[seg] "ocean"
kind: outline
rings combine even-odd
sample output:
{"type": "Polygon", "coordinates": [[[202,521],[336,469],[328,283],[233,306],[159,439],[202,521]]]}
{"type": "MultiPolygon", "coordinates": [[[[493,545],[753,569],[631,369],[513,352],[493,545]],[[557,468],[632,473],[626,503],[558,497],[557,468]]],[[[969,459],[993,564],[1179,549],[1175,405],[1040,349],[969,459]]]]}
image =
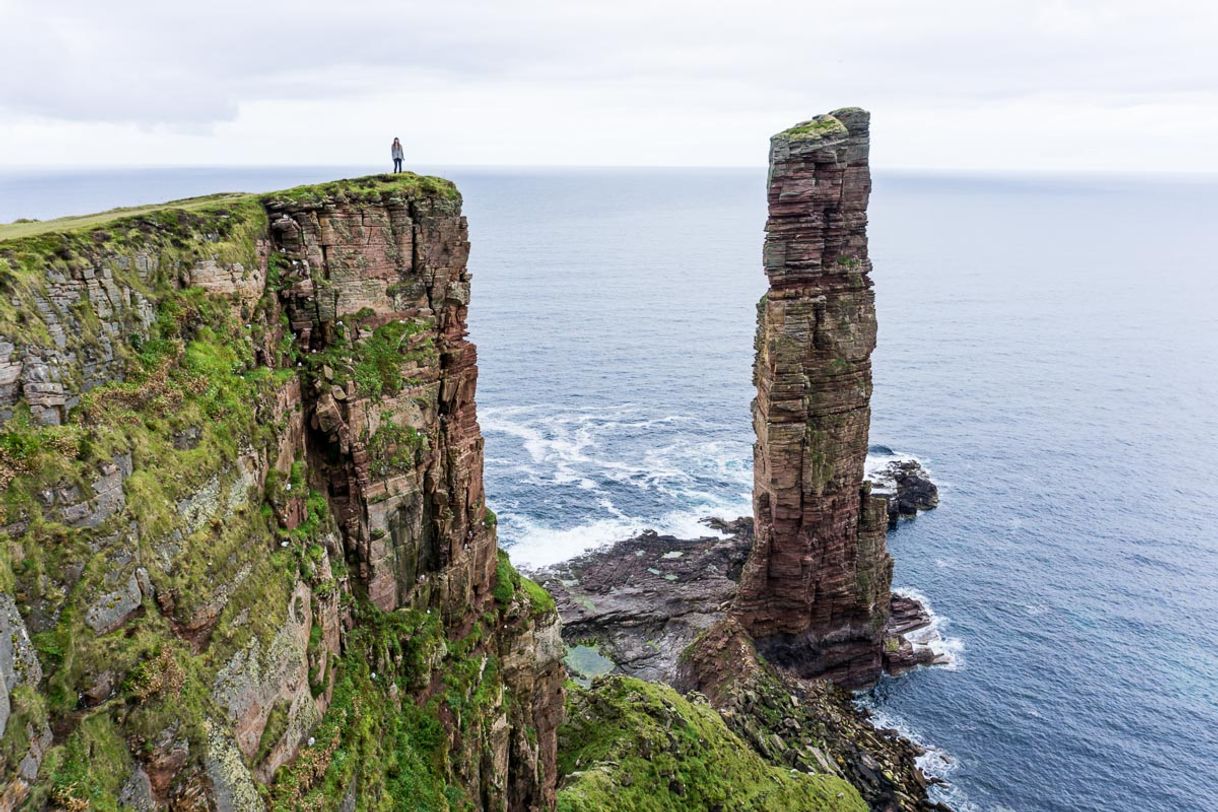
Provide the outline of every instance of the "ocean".
{"type": "MultiPolygon", "coordinates": [[[[952,654],[951,664],[887,680],[859,698],[883,724],[898,727],[927,747],[926,769],[949,782],[935,792],[961,810],[1218,810],[1218,535],[1214,514],[1218,432],[1218,181],[1148,178],[901,174],[876,171],[870,226],[879,323],[871,438],[877,461],[893,454],[919,458],[941,487],[942,506],[903,524],[889,536],[898,585],[928,599],[952,654]]],[[[459,182],[470,222],[475,290],[469,325],[480,355],[479,413],[486,440],[486,489],[505,545],[524,566],[546,564],[648,527],[689,536],[706,533],[699,517],[748,513],[751,481],[751,371],[755,305],[765,286],[760,261],[765,213],[764,170],[557,170],[430,168],[459,182]]],[[[259,191],[358,173],[358,168],[0,172],[0,220],[61,215],[225,190],[259,191]]]]}

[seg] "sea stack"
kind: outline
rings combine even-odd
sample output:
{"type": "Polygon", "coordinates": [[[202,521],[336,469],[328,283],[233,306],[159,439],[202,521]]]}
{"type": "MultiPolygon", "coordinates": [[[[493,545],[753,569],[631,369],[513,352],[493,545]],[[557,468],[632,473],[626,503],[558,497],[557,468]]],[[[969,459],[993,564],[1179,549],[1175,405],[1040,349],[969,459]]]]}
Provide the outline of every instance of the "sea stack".
{"type": "Polygon", "coordinates": [[[764,265],[770,288],[759,304],[754,373],[754,498],[755,540],[743,573],[733,612],[768,659],[805,677],[823,676],[850,688],[868,685],[881,674],[884,627],[889,611],[892,562],[885,545],[886,507],[884,498],[871,495],[864,477],[872,386],[870,357],[876,342],[876,318],[866,231],[869,193],[869,113],[848,107],[799,124],[771,138],[764,265]]]}

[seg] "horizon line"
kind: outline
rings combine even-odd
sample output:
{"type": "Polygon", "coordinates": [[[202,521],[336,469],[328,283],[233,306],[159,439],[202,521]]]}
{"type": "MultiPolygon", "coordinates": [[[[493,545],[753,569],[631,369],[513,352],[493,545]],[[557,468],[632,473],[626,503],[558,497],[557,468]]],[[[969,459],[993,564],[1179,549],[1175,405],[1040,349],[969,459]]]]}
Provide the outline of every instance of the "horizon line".
{"type": "MultiPolygon", "coordinates": [[[[1172,170],[1137,168],[1068,168],[900,166],[888,166],[871,164],[872,173],[890,174],[964,176],[990,175],[1010,177],[1027,176],[1053,176],[1193,179],[1197,181],[1218,181],[1218,170],[1172,170]]],[[[276,163],[236,163],[232,164],[111,164],[84,166],[0,164],[0,174],[74,174],[155,171],[279,171],[327,169],[359,172],[363,175],[389,174],[391,170],[378,171],[365,164],[320,163],[310,164],[276,163]]],[[[497,171],[602,171],[611,170],[634,171],[763,171],[767,168],[765,163],[742,165],[657,164],[468,164],[422,163],[409,170],[421,174],[430,174],[436,171],[492,170],[497,171]]]]}

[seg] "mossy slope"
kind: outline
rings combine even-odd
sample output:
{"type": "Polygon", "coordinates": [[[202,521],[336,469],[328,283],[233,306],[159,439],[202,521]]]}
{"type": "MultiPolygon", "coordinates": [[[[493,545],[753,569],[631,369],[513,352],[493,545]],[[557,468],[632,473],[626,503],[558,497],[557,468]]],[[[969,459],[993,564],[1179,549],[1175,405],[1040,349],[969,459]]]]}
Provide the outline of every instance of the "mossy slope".
{"type": "Polygon", "coordinates": [[[590,690],[568,687],[567,720],[560,729],[559,770],[562,777],[557,804],[561,812],[700,810],[824,810],[862,812],[867,808],[855,789],[839,778],[784,769],[767,763],[727,727],[719,713],[703,702],[689,701],[667,686],[616,676],[598,680],[590,690]]]}

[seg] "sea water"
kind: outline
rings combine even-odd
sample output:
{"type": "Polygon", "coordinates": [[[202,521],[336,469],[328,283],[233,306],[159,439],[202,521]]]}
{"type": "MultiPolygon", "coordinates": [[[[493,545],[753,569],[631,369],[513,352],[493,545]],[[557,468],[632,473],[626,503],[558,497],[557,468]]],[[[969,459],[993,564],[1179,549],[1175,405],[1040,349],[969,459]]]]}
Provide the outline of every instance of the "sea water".
{"type": "MultiPolygon", "coordinates": [[[[915,590],[932,604],[952,664],[886,680],[859,699],[885,724],[899,727],[928,747],[923,766],[949,782],[937,792],[963,810],[1218,810],[1218,529],[1214,511],[1218,444],[1218,184],[1206,180],[920,175],[876,172],[870,227],[880,330],[871,434],[876,460],[890,454],[916,456],[941,487],[942,504],[890,534],[898,587],[915,590]]],[[[751,476],[750,383],[756,303],[766,284],[759,263],[765,213],[764,170],[454,170],[470,221],[474,283],[470,327],[480,355],[479,413],[486,440],[486,486],[503,542],[522,565],[543,565],[646,528],[687,535],[705,534],[699,517],[748,513],[751,476]]],[[[265,190],[352,174],[352,168],[0,173],[0,220],[52,216],[224,190],[265,190]]]]}

